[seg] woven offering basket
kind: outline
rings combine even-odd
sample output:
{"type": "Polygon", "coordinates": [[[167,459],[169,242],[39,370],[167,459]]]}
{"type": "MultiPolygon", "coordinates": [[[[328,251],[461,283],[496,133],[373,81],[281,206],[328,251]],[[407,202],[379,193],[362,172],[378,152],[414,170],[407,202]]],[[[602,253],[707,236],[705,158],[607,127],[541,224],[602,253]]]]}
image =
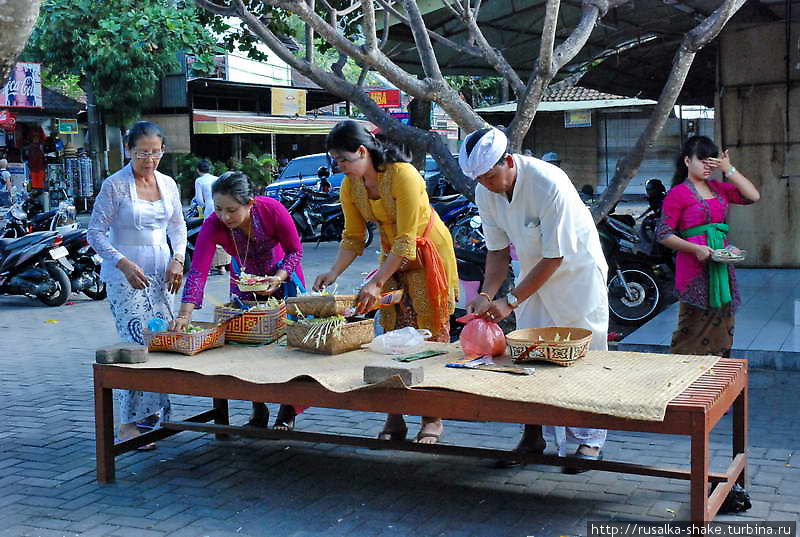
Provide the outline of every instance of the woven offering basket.
{"type": "MultiPolygon", "coordinates": [[[[214,322],[224,322],[230,320],[227,324],[224,341],[251,344],[268,344],[278,339],[286,333],[286,306],[282,301],[279,306],[271,309],[251,309],[244,311],[230,304],[216,306],[214,310],[214,322]]],[[[244,302],[248,305],[255,305],[255,302],[244,302]]]]}
{"type": "Polygon", "coordinates": [[[303,296],[291,297],[286,299],[287,311],[288,315],[298,315],[320,317],[327,317],[344,314],[347,309],[352,307],[355,303],[356,295],[321,295],[317,296],[303,296]]]}
{"type": "Polygon", "coordinates": [[[515,362],[524,362],[540,360],[548,361],[563,366],[573,365],[577,360],[585,356],[592,338],[592,333],[588,329],[569,327],[549,327],[545,328],[516,330],[506,335],[506,339],[509,347],[511,356],[515,362]],[[556,334],[560,335],[560,340],[555,342],[556,334]],[[571,341],[563,341],[568,336],[571,341]],[[532,347],[526,356],[526,351],[532,347]]]}
{"type": "Polygon", "coordinates": [[[371,342],[374,337],[374,327],[373,318],[361,321],[347,323],[343,326],[340,335],[330,334],[324,343],[315,348],[314,340],[309,340],[306,344],[302,341],[312,326],[308,323],[301,320],[287,327],[287,346],[296,347],[305,351],[316,353],[333,355],[358,349],[364,344],[371,342]]]}
{"type": "Polygon", "coordinates": [[[190,333],[170,331],[154,332],[144,331],[144,339],[149,351],[160,352],[172,352],[191,355],[213,348],[224,346],[226,328],[224,323],[194,322],[193,325],[204,329],[200,331],[190,333]]]}

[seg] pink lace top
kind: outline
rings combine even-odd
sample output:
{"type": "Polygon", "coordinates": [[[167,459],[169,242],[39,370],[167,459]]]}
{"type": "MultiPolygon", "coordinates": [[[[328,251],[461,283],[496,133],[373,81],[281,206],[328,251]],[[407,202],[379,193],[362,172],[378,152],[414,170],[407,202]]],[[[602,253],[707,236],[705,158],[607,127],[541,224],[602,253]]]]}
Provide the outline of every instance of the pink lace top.
{"type": "MultiPolygon", "coordinates": [[[[671,189],[664,200],[661,219],[656,230],[656,239],[661,240],[671,235],[680,236],[680,232],[693,227],[713,223],[725,223],[730,203],[745,205],[752,202],[743,197],[733,184],[709,180],[708,185],[715,194],[713,199],[703,199],[692,184],[687,180],[671,189]]],[[[678,252],[676,256],[675,285],[679,300],[703,309],[708,309],[708,274],[705,264],[701,263],[692,253],[678,252]]],[[[731,312],[735,311],[741,302],[735,280],[735,272],[732,265],[728,265],[732,297],[731,312]]],[[[695,244],[706,245],[705,234],[684,239],[695,244]]]]}

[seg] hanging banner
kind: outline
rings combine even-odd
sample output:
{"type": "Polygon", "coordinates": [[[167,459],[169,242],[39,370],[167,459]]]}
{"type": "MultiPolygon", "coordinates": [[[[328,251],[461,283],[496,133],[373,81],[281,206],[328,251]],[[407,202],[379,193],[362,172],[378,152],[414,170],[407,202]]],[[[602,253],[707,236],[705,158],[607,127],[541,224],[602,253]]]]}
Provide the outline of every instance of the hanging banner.
{"type": "Polygon", "coordinates": [[[79,134],[78,123],[77,119],[58,119],[58,130],[59,134],[69,134],[67,135],[79,134]]]}
{"type": "Polygon", "coordinates": [[[271,94],[272,115],[287,116],[306,116],[306,90],[283,88],[274,88],[270,88],[271,94]]]}
{"type": "Polygon", "coordinates": [[[401,99],[400,90],[373,90],[369,92],[369,96],[376,104],[382,108],[401,108],[401,99]]]}
{"type": "Polygon", "coordinates": [[[586,127],[590,127],[592,125],[591,120],[591,110],[571,110],[565,111],[564,120],[565,128],[586,127]]]}
{"type": "Polygon", "coordinates": [[[7,130],[14,130],[16,125],[16,114],[10,111],[6,110],[0,110],[0,129],[7,130]]]}
{"type": "Polygon", "coordinates": [[[20,62],[15,65],[3,89],[2,95],[0,98],[0,106],[22,108],[43,108],[42,96],[41,73],[41,64],[20,62]]]}

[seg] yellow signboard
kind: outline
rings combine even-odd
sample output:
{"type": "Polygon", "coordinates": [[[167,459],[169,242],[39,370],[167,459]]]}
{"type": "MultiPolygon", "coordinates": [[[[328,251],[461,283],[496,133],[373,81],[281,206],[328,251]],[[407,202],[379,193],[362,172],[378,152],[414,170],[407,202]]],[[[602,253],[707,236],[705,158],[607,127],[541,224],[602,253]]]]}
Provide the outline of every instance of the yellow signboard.
{"type": "Polygon", "coordinates": [[[592,117],[591,110],[570,110],[565,112],[564,120],[565,128],[582,127],[590,127],[592,123],[591,122],[592,117]]]}
{"type": "Polygon", "coordinates": [[[306,115],[306,90],[299,89],[279,88],[271,88],[271,95],[272,115],[294,116],[298,115],[302,116],[306,115]]]}

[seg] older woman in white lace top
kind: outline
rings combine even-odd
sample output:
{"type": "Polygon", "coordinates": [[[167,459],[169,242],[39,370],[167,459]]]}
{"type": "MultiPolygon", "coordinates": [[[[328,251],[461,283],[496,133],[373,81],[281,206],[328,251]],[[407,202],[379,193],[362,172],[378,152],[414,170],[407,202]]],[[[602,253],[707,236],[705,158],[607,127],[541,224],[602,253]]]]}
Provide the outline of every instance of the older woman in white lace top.
{"type": "MultiPolygon", "coordinates": [[[[143,344],[143,330],[151,319],[160,318],[168,323],[174,319],[174,293],[180,288],[183,272],[183,259],[187,236],[178,189],[174,180],[156,170],[164,149],[164,137],[158,126],[149,122],[139,122],[129,131],[127,144],[132,160],[128,165],[105,180],[95,203],[88,232],[88,241],[103,259],[101,277],[107,284],[109,302],[119,337],[124,341],[143,344]]],[[[162,420],[168,417],[170,406],[168,395],[116,389],[114,395],[120,411],[120,440],[129,439],[139,434],[137,423],[160,414],[162,420]]],[[[144,447],[152,449],[152,444],[144,447]]]]}

